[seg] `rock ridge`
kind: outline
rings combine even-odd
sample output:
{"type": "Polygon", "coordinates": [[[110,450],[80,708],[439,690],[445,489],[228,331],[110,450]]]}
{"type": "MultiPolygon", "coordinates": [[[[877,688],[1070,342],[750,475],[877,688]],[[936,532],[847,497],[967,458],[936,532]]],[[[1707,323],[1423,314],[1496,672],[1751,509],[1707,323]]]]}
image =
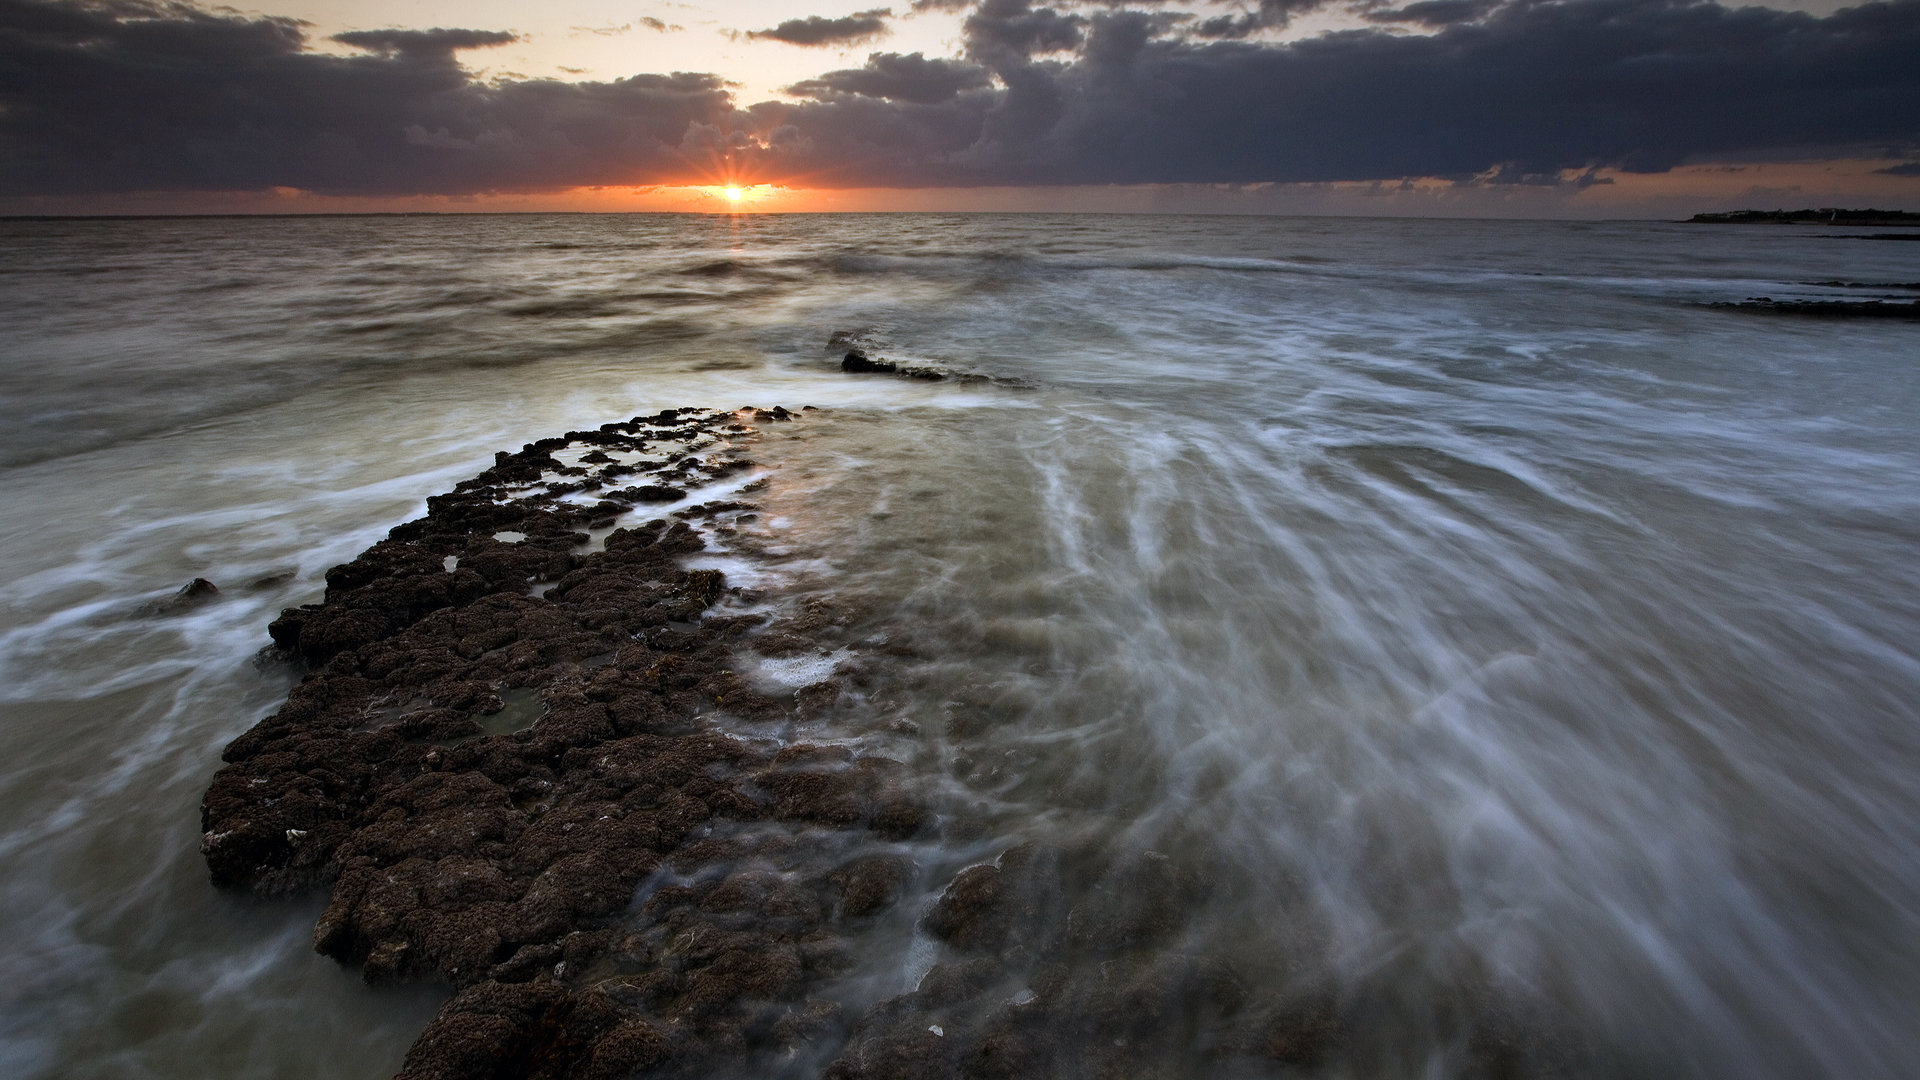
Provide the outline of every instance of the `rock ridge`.
{"type": "Polygon", "coordinates": [[[233,741],[203,800],[203,853],[216,885],[270,895],[326,887],[332,896],[313,933],[317,951],[362,968],[369,982],[438,979],[457,991],[409,1052],[402,1077],[704,1075],[717,1067],[793,1057],[844,1032],[837,1005],[807,999],[807,988],[851,963],[837,926],[870,918],[900,897],[914,863],[892,849],[933,826],[932,812],[902,784],[902,763],[834,747],[776,746],[731,735],[716,718],[753,721],[831,704],[839,688],[830,680],[782,700],[736,675],[738,653],[755,634],[771,634],[787,650],[834,636],[831,619],[772,619],[716,571],[681,564],[707,543],[687,519],[727,521],[757,508],[735,499],[698,504],[667,518],[611,527],[656,494],[746,481],[754,423],[790,423],[802,415],[782,409],[718,413],[683,408],[529,444],[444,496],[354,560],[328,571],[324,601],[283,612],[270,629],[274,643],[310,668],[279,711],[233,741]]]}

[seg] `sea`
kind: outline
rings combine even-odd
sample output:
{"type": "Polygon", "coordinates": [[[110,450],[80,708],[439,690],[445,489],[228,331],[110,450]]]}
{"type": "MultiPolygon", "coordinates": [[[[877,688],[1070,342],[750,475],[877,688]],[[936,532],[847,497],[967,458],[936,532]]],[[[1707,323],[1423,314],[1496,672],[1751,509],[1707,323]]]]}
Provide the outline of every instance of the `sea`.
{"type": "MultiPolygon", "coordinates": [[[[1226,876],[1193,920],[1195,947],[1240,954],[1249,986],[1310,971],[1353,1007],[1353,1045],[1320,1075],[1386,1080],[1469,1075],[1470,1018],[1492,1000],[1568,1045],[1562,1075],[1743,1080],[1912,1077],[1920,1058],[1920,323],[1753,314],[1713,302],[1913,296],[1920,248],[1820,227],[1216,216],[735,214],[0,220],[0,1074],[16,1078],[362,1078],[389,1076],[448,991],[430,984],[374,988],[310,946],[323,895],[266,900],[212,889],[200,851],[199,802],[225,744],[275,709],[300,672],[266,646],[278,610],[319,600],[324,574],[523,442],[672,407],[801,411],[754,449],[777,501],[752,556],[712,552],[713,565],[769,596],[832,598],[923,644],[926,670],[880,702],[919,732],[900,756],[974,816],[918,853],[928,890],[1021,839],[1048,833],[1208,860],[1226,876]],[[842,373],[849,347],[949,379],[842,373]],[[196,577],[219,588],[200,603],[175,598],[196,577]]],[[[865,1001],[910,990],[928,963],[922,938],[898,936],[866,960],[865,1001]]],[[[907,924],[938,895],[905,899],[907,924]]]]}

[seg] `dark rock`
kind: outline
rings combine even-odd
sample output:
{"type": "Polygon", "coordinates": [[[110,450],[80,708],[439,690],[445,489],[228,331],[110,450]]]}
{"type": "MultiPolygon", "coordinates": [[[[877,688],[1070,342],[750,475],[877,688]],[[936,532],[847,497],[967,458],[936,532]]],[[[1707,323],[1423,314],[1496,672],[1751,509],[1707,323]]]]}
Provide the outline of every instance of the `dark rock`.
{"type": "Polygon", "coordinates": [[[1920,282],[1894,283],[1883,283],[1828,280],[1807,282],[1803,284],[1816,286],[1857,289],[1890,289],[1914,292],[1920,292],[1920,282]]]}
{"type": "Polygon", "coordinates": [[[686,490],[665,485],[645,485],[614,490],[605,493],[609,498],[638,503],[660,503],[677,501],[685,497],[686,490]]]}
{"type": "Polygon", "coordinates": [[[1200,900],[1204,884],[1179,870],[1165,855],[1149,852],[1116,868],[1069,913],[1067,932],[1075,947],[1108,953],[1137,944],[1171,944],[1200,900]]]}
{"type": "Polygon", "coordinates": [[[857,350],[846,354],[842,361],[841,370],[847,373],[874,373],[897,374],[900,370],[897,364],[883,359],[878,361],[870,359],[857,350]]]}
{"type": "Polygon", "coordinates": [[[841,889],[841,905],[843,913],[852,918],[869,915],[894,905],[911,876],[912,864],[910,860],[889,856],[874,856],[855,861],[835,871],[831,880],[841,889]]]}
{"type": "Polygon", "coordinates": [[[1263,1011],[1254,1028],[1251,1049],[1258,1055],[1295,1068],[1317,1068],[1327,1063],[1339,1049],[1344,1037],[1336,1000],[1331,994],[1324,992],[1291,997],[1263,1011]]]}
{"type": "Polygon", "coordinates": [[[175,615],[198,607],[217,598],[220,591],[214,583],[204,578],[195,578],[167,599],[149,604],[143,610],[144,614],[155,616],[175,615]]]}
{"type": "MultiPolygon", "coordinates": [[[[883,358],[878,360],[871,359],[857,350],[845,354],[840,369],[847,373],[864,373],[891,374],[927,381],[943,381],[948,378],[947,373],[935,369],[904,366],[883,358]]],[[[785,417],[767,413],[766,419],[781,419],[785,417]]]]}
{"type": "Polygon", "coordinates": [[[1748,313],[1855,319],[1920,319],[1920,301],[1841,300],[1823,301],[1775,300],[1769,297],[1755,297],[1739,302],[1723,302],[1704,305],[1713,308],[1748,313]]]}
{"type": "MultiPolygon", "coordinates": [[[[327,886],[332,894],[313,931],[316,950],[362,969],[370,983],[435,979],[459,990],[409,1052],[403,1077],[625,1077],[646,1069],[690,1076],[739,1070],[819,1042],[824,1058],[846,1033],[837,1005],[805,999],[814,982],[847,972],[853,959],[832,924],[896,903],[912,864],[888,855],[784,870],[757,861],[755,845],[727,830],[767,819],[856,837],[901,838],[927,828],[932,814],[911,792],[903,764],[831,747],[794,747],[775,755],[707,726],[714,705],[748,718],[792,716],[799,705],[761,695],[735,674],[737,647],[764,617],[702,618],[728,592],[722,574],[679,564],[706,544],[689,522],[659,520],[612,530],[601,551],[581,554],[582,527],[625,505],[576,506],[537,496],[509,497],[506,484],[531,484],[560,471],[552,453],[574,443],[625,446],[642,420],[529,444],[428,505],[428,513],[329,573],[323,602],[286,610],[269,630],[278,645],[310,666],[281,709],[230,744],[202,803],[203,851],[214,883],[271,895],[327,886]],[[634,896],[669,865],[688,882],[655,887],[637,909],[634,896]],[[543,598],[525,595],[532,579],[551,582],[543,598]]],[[[651,439],[692,441],[728,429],[751,433],[730,416],[668,411],[648,422],[651,439]]],[[[784,630],[809,649],[834,648],[835,620],[812,616],[784,630]]],[[[745,503],[714,503],[709,514],[750,509],[745,503]]],[[[649,468],[655,478],[691,459],[649,468]]]]}
{"type": "Polygon", "coordinates": [[[927,917],[925,923],[928,932],[961,951],[999,948],[1019,929],[1014,923],[1025,912],[1016,891],[996,865],[981,865],[967,869],[955,877],[927,917]]]}

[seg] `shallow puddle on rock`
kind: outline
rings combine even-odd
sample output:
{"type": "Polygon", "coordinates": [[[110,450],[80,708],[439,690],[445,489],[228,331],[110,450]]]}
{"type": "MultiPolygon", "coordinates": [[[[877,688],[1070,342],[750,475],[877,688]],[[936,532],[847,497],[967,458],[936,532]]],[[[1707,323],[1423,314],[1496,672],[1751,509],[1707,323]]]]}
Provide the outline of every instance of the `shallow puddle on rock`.
{"type": "Polygon", "coordinates": [[[365,711],[365,720],[357,730],[370,731],[381,729],[395,724],[405,715],[424,705],[424,699],[409,698],[401,701],[393,701],[370,706],[365,711]]]}
{"type": "Polygon", "coordinates": [[[546,713],[546,707],[540,692],[534,688],[515,688],[503,691],[500,695],[504,706],[498,711],[478,718],[484,735],[498,735],[509,734],[530,727],[546,713]]]}

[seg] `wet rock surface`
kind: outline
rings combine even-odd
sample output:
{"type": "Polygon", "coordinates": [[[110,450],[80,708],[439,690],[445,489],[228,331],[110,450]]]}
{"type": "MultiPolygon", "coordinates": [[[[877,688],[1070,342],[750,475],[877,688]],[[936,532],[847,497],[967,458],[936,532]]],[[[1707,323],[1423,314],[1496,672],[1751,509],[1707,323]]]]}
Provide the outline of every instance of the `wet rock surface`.
{"type": "Polygon", "coordinates": [[[949,377],[944,373],[933,369],[907,366],[903,366],[885,358],[873,359],[858,351],[850,351],[842,358],[841,369],[845,373],[868,374],[889,374],[930,381],[941,381],[949,377]]]}
{"type": "Polygon", "coordinates": [[[171,596],[148,604],[142,608],[141,613],[148,616],[165,616],[185,613],[219,598],[220,590],[214,583],[204,578],[194,578],[171,596]]]}
{"type": "Polygon", "coordinates": [[[1028,384],[1021,380],[990,376],[971,372],[953,370],[944,366],[905,364],[873,353],[879,346],[878,331],[873,328],[834,331],[830,336],[826,348],[838,357],[839,371],[848,374],[877,374],[930,382],[950,382],[973,385],[988,384],[1008,388],[1025,388],[1028,384]]]}
{"type": "Polygon", "coordinates": [[[1189,925],[1216,885],[1157,852],[1115,853],[1090,844],[1022,843],[955,876],[923,919],[922,928],[944,943],[943,961],[930,969],[913,992],[880,1002],[859,1021],[844,1052],[825,1073],[836,1080],[943,1077],[1164,1077],[1221,1071],[1234,1075],[1269,1075],[1330,1063],[1344,1040],[1338,1004],[1330,994],[1280,996],[1253,988],[1228,956],[1188,936],[1189,925]]]}
{"type": "MultiPolygon", "coordinates": [[[[362,968],[370,982],[436,978],[458,991],[408,1054],[404,1077],[700,1075],[763,1058],[786,1060],[845,1031],[839,1007],[806,999],[809,985],[848,966],[847,944],[834,933],[897,902],[914,864],[888,848],[930,830],[933,814],[904,786],[902,764],[835,749],[735,738],[725,723],[767,719],[797,706],[749,686],[735,673],[737,648],[756,632],[815,642],[833,626],[717,611],[722,598],[740,599],[718,571],[681,565],[706,542],[686,521],[636,521],[606,533],[602,551],[582,550],[629,506],[577,497],[611,472],[677,476],[692,486],[746,475],[747,465],[725,456],[754,433],[733,414],[681,410],[533,443],[428,504],[428,513],[328,574],[324,602],[284,612],[270,628],[275,643],[310,666],[282,709],[231,743],[203,802],[203,852],[216,885],[269,894],[328,887],[332,896],[313,933],[317,951],[362,968]]],[[[711,522],[753,510],[752,504],[725,499],[682,514],[711,522]]]]}
{"type": "MultiPolygon", "coordinates": [[[[1205,928],[1209,904],[1249,884],[1197,839],[1165,853],[1036,823],[1031,838],[988,842],[929,760],[900,761],[859,743],[782,738],[783,725],[847,709],[853,687],[880,685],[920,660],[910,644],[856,632],[848,615],[818,596],[781,610],[687,560],[761,509],[737,496],[768,489],[745,456],[763,424],[804,421],[804,411],[681,409],[532,443],[428,504],[428,512],[328,574],[324,601],[281,613],[272,640],[310,669],[279,711],[232,742],[203,802],[203,852],[216,885],[268,895],[329,890],[313,939],[318,952],[361,968],[369,982],[438,980],[454,992],[405,1057],[403,1080],[764,1076],[834,1078],[1284,1076],[1343,1066],[1363,1045],[1369,999],[1341,986],[1310,954],[1274,955],[1264,926],[1237,943],[1205,928]],[[743,675],[763,659],[844,655],[831,677],[782,693],[743,675]],[[642,522],[646,490],[705,500],[642,522]]],[[[1527,1026],[1482,1009],[1447,1021],[1462,1046],[1458,1076],[1552,1075],[1556,1058],[1527,1026]]],[[[918,739],[917,725],[875,721],[872,728],[918,739]]]]}

